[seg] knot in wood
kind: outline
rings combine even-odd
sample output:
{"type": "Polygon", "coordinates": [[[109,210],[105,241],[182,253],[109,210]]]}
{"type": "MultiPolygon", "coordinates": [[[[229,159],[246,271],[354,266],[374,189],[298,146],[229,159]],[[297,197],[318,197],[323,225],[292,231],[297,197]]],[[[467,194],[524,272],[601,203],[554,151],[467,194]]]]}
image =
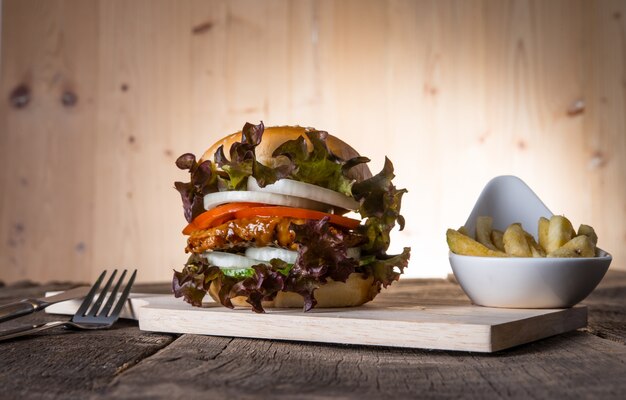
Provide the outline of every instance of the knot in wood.
{"type": "Polygon", "coordinates": [[[77,103],[78,99],[77,95],[74,92],[70,91],[65,91],[62,96],[61,99],[62,104],[66,107],[71,107],[75,105],[77,103]]]}
{"type": "Polygon", "coordinates": [[[25,84],[20,84],[12,91],[9,98],[11,103],[14,108],[23,108],[27,106],[30,101],[31,97],[31,91],[29,87],[25,84]]]}

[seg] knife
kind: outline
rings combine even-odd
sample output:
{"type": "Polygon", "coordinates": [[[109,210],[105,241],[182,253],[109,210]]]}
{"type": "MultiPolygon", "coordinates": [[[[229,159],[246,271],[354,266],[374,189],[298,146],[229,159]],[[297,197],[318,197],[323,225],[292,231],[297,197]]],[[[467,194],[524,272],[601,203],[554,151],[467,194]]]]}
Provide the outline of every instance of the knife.
{"type": "Polygon", "coordinates": [[[91,287],[85,286],[68,290],[52,296],[34,299],[25,299],[21,301],[0,306],[0,322],[2,322],[19,317],[27,315],[36,311],[42,310],[50,305],[67,300],[84,297],[91,287]]]}

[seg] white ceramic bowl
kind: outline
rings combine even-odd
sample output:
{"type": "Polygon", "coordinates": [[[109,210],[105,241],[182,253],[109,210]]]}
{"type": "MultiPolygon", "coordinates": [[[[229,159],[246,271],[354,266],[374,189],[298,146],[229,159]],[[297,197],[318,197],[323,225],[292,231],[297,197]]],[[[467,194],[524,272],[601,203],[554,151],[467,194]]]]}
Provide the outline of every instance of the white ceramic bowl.
{"type": "Polygon", "coordinates": [[[473,303],[484,306],[514,308],[560,308],[571,307],[584,299],[594,290],[605,274],[611,261],[611,256],[602,250],[599,257],[591,258],[499,258],[464,256],[450,253],[450,262],[456,278],[463,289],[473,303]]]}
{"type": "MultiPolygon", "coordinates": [[[[603,250],[598,249],[598,258],[500,258],[465,256],[450,253],[449,258],[456,279],[473,303],[484,306],[514,308],[561,308],[570,307],[580,302],[591,293],[604,276],[612,260],[612,256],[603,250]]],[[[491,180],[481,194],[465,225],[469,232],[474,232],[476,216],[489,215],[494,218],[493,228],[503,230],[511,223],[521,222],[526,231],[536,236],[538,218],[542,216],[549,218],[552,214],[526,184],[517,177],[509,176],[501,176],[491,180]]]]}

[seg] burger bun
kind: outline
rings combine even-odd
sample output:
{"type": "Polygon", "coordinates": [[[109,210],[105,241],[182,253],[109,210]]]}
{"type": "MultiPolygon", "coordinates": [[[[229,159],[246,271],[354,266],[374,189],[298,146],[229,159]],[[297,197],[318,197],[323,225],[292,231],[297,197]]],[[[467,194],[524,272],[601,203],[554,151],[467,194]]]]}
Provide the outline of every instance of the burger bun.
{"type": "MultiPolygon", "coordinates": [[[[262,164],[271,167],[275,167],[280,161],[279,159],[272,157],[273,152],[286,141],[298,139],[301,136],[305,138],[309,151],[312,150],[312,145],[306,135],[306,131],[316,131],[312,128],[306,128],[298,126],[281,126],[277,127],[265,127],[261,142],[255,149],[256,159],[262,164]]],[[[360,156],[359,153],[352,147],[335,136],[328,134],[326,142],[329,150],[335,155],[345,160],[360,156]]],[[[213,160],[214,154],[220,146],[223,146],[226,155],[233,143],[241,141],[242,133],[240,131],[229,135],[219,140],[206,150],[200,160],[200,162],[207,160],[213,160]]],[[[348,171],[348,177],[358,182],[372,177],[372,173],[366,164],[359,164],[348,171]]]]}
{"type": "MultiPolygon", "coordinates": [[[[380,292],[380,285],[375,283],[372,276],[365,278],[363,274],[357,273],[351,273],[346,282],[338,282],[328,278],[327,283],[323,284],[314,292],[314,296],[317,301],[316,308],[329,308],[350,307],[359,306],[372,300],[380,292]]],[[[302,308],[304,305],[304,300],[302,296],[293,292],[286,292],[280,291],[272,301],[262,301],[263,308],[302,308]]],[[[252,306],[246,301],[247,297],[243,296],[239,296],[230,299],[232,303],[235,307],[245,307],[249,308],[252,306]]],[[[216,302],[220,303],[218,293],[220,288],[216,281],[212,281],[208,293],[216,302]]]]}

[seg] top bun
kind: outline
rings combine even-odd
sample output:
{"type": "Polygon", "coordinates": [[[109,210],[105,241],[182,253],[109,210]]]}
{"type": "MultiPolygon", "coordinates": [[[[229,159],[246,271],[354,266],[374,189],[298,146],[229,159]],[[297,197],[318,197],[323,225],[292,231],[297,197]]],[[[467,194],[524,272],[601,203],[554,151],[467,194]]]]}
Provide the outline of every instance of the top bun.
{"type": "MultiPolygon", "coordinates": [[[[304,132],[315,130],[312,128],[306,128],[298,126],[282,126],[278,127],[265,127],[261,143],[255,149],[256,158],[260,163],[271,167],[275,167],[276,159],[271,156],[275,149],[285,142],[303,136],[306,141],[310,152],[312,145],[304,132]]],[[[345,160],[360,156],[358,152],[346,143],[332,135],[328,134],[326,143],[330,151],[337,156],[345,160]]],[[[241,130],[223,138],[212,145],[202,156],[200,162],[207,160],[213,160],[214,154],[220,146],[224,145],[224,151],[227,155],[232,144],[241,140],[241,130]]],[[[361,181],[372,177],[371,171],[363,162],[348,171],[348,177],[357,181],[361,181]]]]}

